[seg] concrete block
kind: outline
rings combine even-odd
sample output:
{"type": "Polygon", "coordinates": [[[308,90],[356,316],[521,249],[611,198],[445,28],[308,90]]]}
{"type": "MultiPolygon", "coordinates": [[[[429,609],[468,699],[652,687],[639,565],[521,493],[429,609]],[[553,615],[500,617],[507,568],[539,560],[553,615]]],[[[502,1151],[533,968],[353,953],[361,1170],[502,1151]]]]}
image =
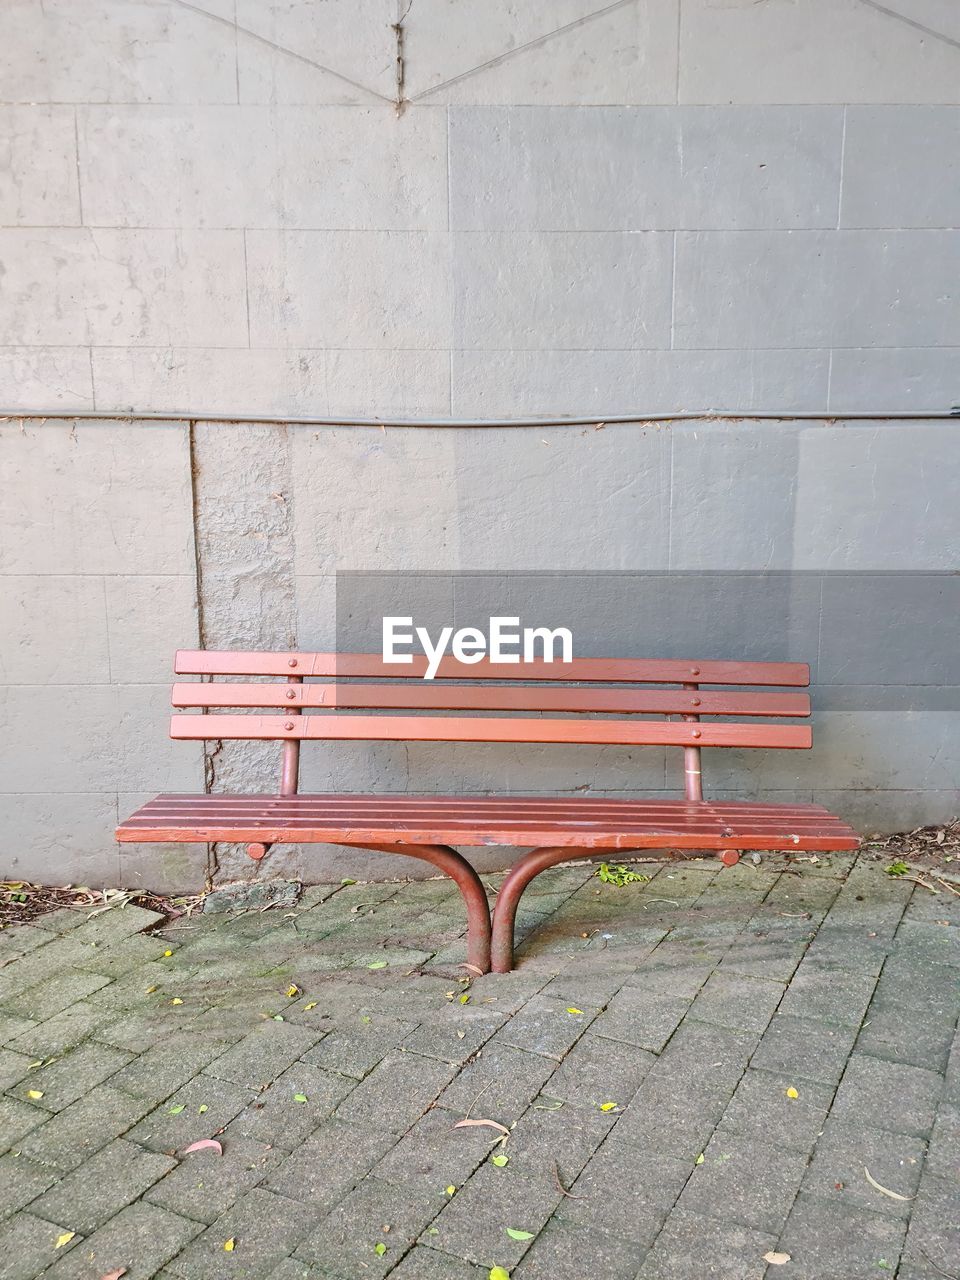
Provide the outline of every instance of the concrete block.
{"type": "Polygon", "coordinates": [[[424,106],[399,117],[382,104],[359,107],[262,107],[245,105],[175,108],[163,106],[91,107],[79,111],[80,170],[84,189],[84,217],[87,224],[126,227],[226,227],[400,230],[444,230],[447,224],[446,111],[424,106]]]}
{"type": "Polygon", "coordinates": [[[513,5],[507,0],[494,0],[479,10],[462,9],[439,0],[428,0],[411,11],[406,20],[406,94],[433,102],[492,104],[506,103],[583,104],[674,102],[676,93],[678,0],[646,0],[614,10],[598,9],[590,0],[565,0],[559,5],[513,5]]]}
{"type": "Polygon", "coordinates": [[[77,225],[81,222],[77,175],[74,112],[67,106],[0,106],[0,136],[5,141],[0,157],[0,222],[4,225],[54,226],[77,225]]]}
{"type": "Polygon", "coordinates": [[[678,233],[677,246],[674,335],[678,347],[761,347],[960,346],[960,305],[954,292],[944,285],[960,272],[960,244],[951,232],[934,230],[878,231],[783,231],[678,233]]]}
{"type": "Polygon", "coordinates": [[[454,346],[487,349],[564,349],[670,347],[673,239],[669,233],[572,233],[462,234],[454,237],[454,346]],[[529,287],[530,280],[538,281],[535,290],[529,287]]]}
{"type": "Polygon", "coordinates": [[[326,351],[327,413],[332,416],[340,413],[372,418],[379,416],[428,417],[445,417],[450,415],[450,353],[445,350],[357,350],[342,349],[326,351]]]}
{"type": "MultiPolygon", "coordinates": [[[[6,785],[11,792],[33,792],[39,785],[49,788],[52,781],[58,793],[112,791],[109,804],[114,805],[116,791],[184,791],[196,787],[196,743],[171,742],[167,736],[169,709],[169,686],[128,685],[129,686],[13,686],[2,693],[6,714],[25,732],[0,746],[6,785]]],[[[103,835],[112,846],[112,814],[103,835]]]]}
{"type": "Polygon", "coordinates": [[[580,569],[590,572],[627,568],[657,568],[667,564],[666,523],[667,462],[662,433],[652,426],[627,425],[597,431],[592,427],[570,427],[544,434],[537,430],[501,429],[459,434],[456,444],[457,514],[460,568],[473,570],[580,569]],[[574,494],[585,518],[571,521],[568,503],[557,500],[557,493],[574,494]]]}
{"type": "Polygon", "coordinates": [[[454,108],[450,115],[451,225],[454,230],[511,231],[615,231],[781,227],[835,227],[839,203],[842,107],[723,107],[654,107],[454,108]]]}
{"type": "Polygon", "coordinates": [[[338,103],[369,104],[375,97],[395,97],[395,35],[391,28],[398,15],[392,0],[326,0],[321,9],[310,0],[236,0],[238,82],[240,102],[317,104],[338,103]]]}
{"type": "Polygon", "coordinates": [[[816,410],[826,406],[829,359],[828,351],[721,350],[457,351],[451,352],[452,411],[456,416],[501,417],[562,414],[571,416],[643,414],[719,410],[816,410]]]}
{"type": "Polygon", "coordinates": [[[829,410],[835,412],[892,412],[938,410],[947,411],[960,402],[960,349],[954,348],[912,348],[836,349],[832,354],[829,401],[829,410]]]}
{"type": "MultiPolygon", "coordinates": [[[[24,793],[3,795],[4,821],[4,867],[7,874],[42,883],[114,886],[119,883],[117,855],[112,833],[116,823],[116,800],[113,794],[73,791],[66,794],[49,791],[29,790],[24,793]]],[[[51,786],[42,765],[41,772],[26,780],[27,787],[51,786]]],[[[31,755],[30,743],[20,743],[20,751],[31,755]]]]}
{"type": "Polygon", "coordinates": [[[798,437],[794,567],[842,570],[952,570],[960,557],[960,534],[954,514],[955,495],[960,484],[960,456],[956,448],[957,424],[949,422],[874,422],[809,426],[798,437]],[[918,536],[917,517],[922,518],[922,536],[918,536]]]}
{"type": "Polygon", "coordinates": [[[93,409],[93,397],[89,350],[78,347],[12,347],[0,347],[0,382],[5,390],[5,408],[25,411],[51,409],[93,409]]]}
{"type": "Polygon", "coordinates": [[[730,423],[674,423],[670,430],[672,453],[672,495],[670,515],[670,565],[671,569],[752,570],[783,570],[793,567],[799,467],[799,430],[794,424],[774,422],[730,423]],[[735,489],[739,499],[731,504],[730,495],[735,489]]]}
{"type": "Polygon", "coordinates": [[[956,227],[960,222],[960,162],[956,140],[960,137],[960,106],[898,106],[849,106],[846,117],[841,225],[847,227],[956,227]]]}
{"type": "Polygon", "coordinates": [[[223,0],[207,0],[205,13],[163,0],[158,5],[145,0],[91,0],[81,9],[70,0],[12,0],[0,10],[0,76],[7,101],[37,103],[161,101],[187,103],[236,101],[236,45],[231,23],[217,22],[213,15],[232,18],[232,7],[223,0]]]}
{"type": "Polygon", "coordinates": [[[756,5],[736,3],[717,4],[715,0],[689,0],[682,5],[680,38],[682,51],[678,90],[680,102],[830,103],[839,102],[955,103],[957,99],[957,54],[952,46],[960,36],[960,23],[950,2],[922,5],[930,14],[930,26],[910,20],[918,7],[891,11],[849,0],[812,0],[802,5],[786,3],[756,5]],[[939,29],[948,39],[931,38],[939,29]]]}
{"type": "Polygon", "coordinates": [[[327,410],[326,381],[327,353],[319,350],[250,350],[246,348],[97,348],[91,351],[98,407],[105,410],[156,411],[157,405],[176,413],[235,413],[246,415],[261,413],[267,416],[325,415],[327,410]]]}
{"type": "Polygon", "coordinates": [[[918,709],[942,710],[958,707],[947,687],[957,683],[956,648],[945,620],[960,617],[960,580],[953,575],[908,573],[878,574],[823,574],[820,653],[817,671],[819,682],[847,686],[842,695],[846,704],[892,709],[883,689],[875,686],[904,686],[908,696],[912,685],[928,687],[915,691],[918,709]]]}
{"type": "Polygon", "coordinates": [[[253,346],[286,346],[437,349],[451,345],[450,311],[449,240],[445,234],[387,232],[363,233],[344,231],[256,231],[246,233],[251,341],[253,346]]]}
{"type": "Polygon", "coordinates": [[[337,580],[335,574],[326,577],[299,576],[294,579],[296,606],[296,632],[298,644],[303,649],[323,652],[338,649],[336,608],[337,580]]]}
{"type": "Polygon", "coordinates": [[[110,679],[110,661],[103,579],[97,576],[24,575],[3,577],[2,588],[6,606],[0,618],[0,669],[4,682],[17,685],[68,684],[77,682],[108,683],[110,679]]]}
{"type": "Polygon", "coordinates": [[[0,265],[4,269],[5,288],[0,308],[0,342],[7,344],[132,346],[186,346],[247,345],[247,327],[242,234],[229,231],[51,229],[0,230],[0,265]]]}
{"type": "Polygon", "coordinates": [[[813,749],[784,751],[736,750],[707,751],[704,768],[705,787],[750,790],[755,798],[768,798],[767,793],[774,790],[828,789],[934,791],[956,787],[955,770],[952,774],[949,761],[955,757],[960,739],[960,725],[955,714],[931,712],[894,713],[868,710],[859,713],[818,712],[813,719],[813,749]],[[886,747],[892,741],[898,745],[895,754],[886,747]]]}
{"type": "MultiPolygon", "coordinates": [[[[107,626],[110,650],[110,667],[112,679],[125,684],[155,684],[173,678],[173,660],[176,649],[197,647],[199,643],[195,575],[172,575],[159,577],[140,575],[107,576],[103,581],[106,599],[107,626]]],[[[162,733],[165,725],[161,724],[156,727],[162,733]]]]}
{"type": "Polygon", "coordinates": [[[459,561],[457,524],[458,492],[455,482],[458,434],[447,430],[383,431],[377,428],[336,428],[317,431],[297,430],[291,435],[291,482],[298,529],[293,566],[298,574],[321,575],[340,569],[408,569],[435,566],[455,567],[459,561]],[[389,535],[384,524],[384,512],[390,510],[389,535]]]}
{"type": "Polygon", "coordinates": [[[23,428],[15,421],[0,425],[2,482],[5,492],[4,535],[0,543],[0,569],[6,573],[70,574],[75,573],[194,574],[189,443],[186,427],[157,422],[134,429],[120,424],[90,421],[79,424],[48,422],[23,428]]]}

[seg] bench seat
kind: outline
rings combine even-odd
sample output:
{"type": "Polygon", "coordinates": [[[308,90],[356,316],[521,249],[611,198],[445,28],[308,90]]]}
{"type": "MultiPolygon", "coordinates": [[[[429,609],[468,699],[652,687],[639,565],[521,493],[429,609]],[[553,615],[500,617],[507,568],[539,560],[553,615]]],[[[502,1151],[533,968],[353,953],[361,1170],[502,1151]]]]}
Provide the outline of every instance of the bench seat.
{"type": "Polygon", "coordinates": [[[571,850],[622,851],[654,849],[703,850],[745,849],[854,850],[860,841],[854,830],[823,807],[810,804],[779,805],[747,801],[624,800],[595,797],[551,797],[325,794],[300,794],[281,797],[269,794],[223,795],[161,794],[141,807],[118,829],[118,839],[182,842],[326,843],[363,846],[406,843],[463,846],[569,846],[571,850]]]}

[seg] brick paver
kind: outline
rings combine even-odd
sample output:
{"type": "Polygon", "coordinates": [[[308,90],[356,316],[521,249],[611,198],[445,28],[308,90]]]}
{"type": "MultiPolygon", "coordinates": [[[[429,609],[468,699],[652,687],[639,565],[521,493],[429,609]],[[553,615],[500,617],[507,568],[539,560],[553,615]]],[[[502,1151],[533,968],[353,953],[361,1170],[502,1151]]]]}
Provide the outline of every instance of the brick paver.
{"type": "Polygon", "coordinates": [[[132,905],[96,914],[65,910],[0,935],[0,1280],[94,1280],[122,1267],[133,1280],[484,1280],[498,1266],[517,1280],[873,1280],[960,1277],[960,897],[888,878],[876,863],[844,855],[792,862],[774,857],[722,871],[712,861],[644,866],[649,881],[620,889],[599,883],[587,865],[555,869],[537,881],[522,910],[520,967],[510,976],[469,977],[457,894],[444,882],[316,886],[283,910],[197,916],[171,923],[132,905]],[[223,1146],[187,1154],[190,1143],[211,1137],[223,1146]]]}

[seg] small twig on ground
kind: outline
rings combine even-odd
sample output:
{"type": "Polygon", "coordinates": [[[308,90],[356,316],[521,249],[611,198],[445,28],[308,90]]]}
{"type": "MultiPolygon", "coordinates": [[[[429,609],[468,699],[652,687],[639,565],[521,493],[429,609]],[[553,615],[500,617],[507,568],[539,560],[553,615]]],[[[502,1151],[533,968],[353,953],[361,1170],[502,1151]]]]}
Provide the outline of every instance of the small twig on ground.
{"type": "Polygon", "coordinates": [[[582,1200],[588,1198],[583,1196],[579,1196],[572,1193],[563,1186],[560,1176],[558,1163],[554,1161],[553,1169],[555,1182],[558,1190],[562,1196],[574,1199],[582,1200]]]}
{"type": "Polygon", "coordinates": [[[917,884],[935,894],[939,894],[939,891],[926,881],[919,876],[911,876],[910,875],[899,877],[905,881],[909,881],[917,884]]]}
{"type": "Polygon", "coordinates": [[[936,881],[956,896],[960,896],[960,890],[949,882],[939,876],[935,876],[936,881]]]}
{"type": "Polygon", "coordinates": [[[925,1249],[921,1245],[920,1251],[923,1255],[938,1272],[949,1280],[960,1280],[960,1276],[955,1273],[948,1272],[937,1263],[925,1249]]]}

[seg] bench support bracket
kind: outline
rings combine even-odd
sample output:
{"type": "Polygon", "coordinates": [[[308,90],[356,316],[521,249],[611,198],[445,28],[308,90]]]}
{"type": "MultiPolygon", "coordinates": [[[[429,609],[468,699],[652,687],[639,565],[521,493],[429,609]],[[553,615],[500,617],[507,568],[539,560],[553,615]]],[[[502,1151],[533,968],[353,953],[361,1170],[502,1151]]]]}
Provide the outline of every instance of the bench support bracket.
{"type": "Polygon", "coordinates": [[[365,844],[349,846],[422,859],[437,867],[457,884],[464,901],[467,917],[467,963],[485,974],[491,971],[491,919],[486,892],[479,876],[470,863],[452,848],[442,845],[400,844],[365,844]]]}

